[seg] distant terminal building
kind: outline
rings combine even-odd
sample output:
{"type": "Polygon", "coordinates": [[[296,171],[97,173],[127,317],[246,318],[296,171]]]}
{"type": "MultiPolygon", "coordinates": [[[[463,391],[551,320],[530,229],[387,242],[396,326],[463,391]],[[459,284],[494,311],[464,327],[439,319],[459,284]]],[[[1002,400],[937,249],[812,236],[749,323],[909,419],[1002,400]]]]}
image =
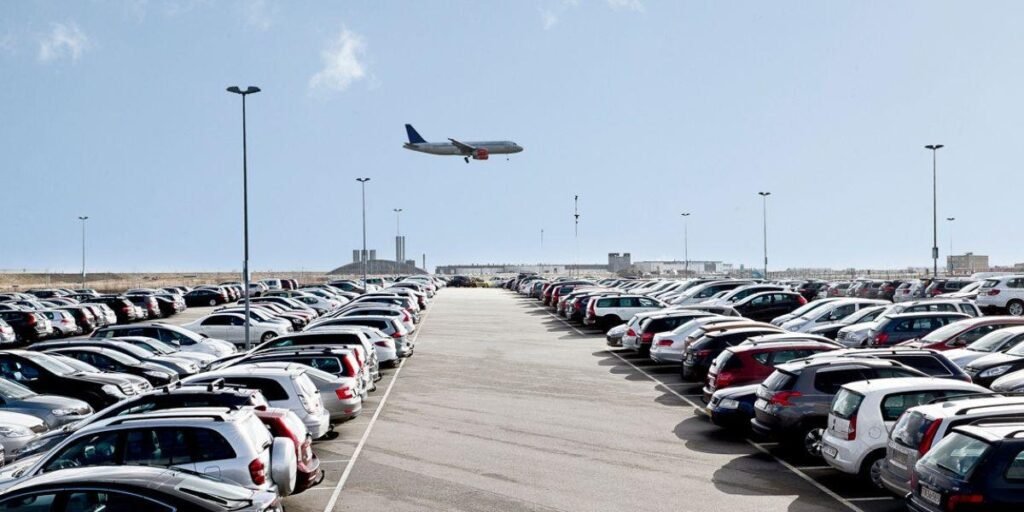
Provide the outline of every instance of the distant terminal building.
{"type": "Polygon", "coordinates": [[[707,261],[695,260],[687,262],[683,261],[671,260],[673,261],[642,261],[634,262],[631,267],[633,271],[648,274],[683,274],[687,272],[701,274],[726,274],[731,272],[735,269],[732,264],[724,263],[720,261],[707,261]]]}
{"type": "Polygon", "coordinates": [[[947,256],[947,268],[950,273],[959,274],[969,274],[977,272],[989,271],[989,256],[985,255],[977,255],[969,252],[962,255],[953,255],[947,256]]]}
{"type": "Polygon", "coordinates": [[[629,270],[631,267],[631,253],[608,253],[608,263],[607,270],[614,273],[629,270]]]}

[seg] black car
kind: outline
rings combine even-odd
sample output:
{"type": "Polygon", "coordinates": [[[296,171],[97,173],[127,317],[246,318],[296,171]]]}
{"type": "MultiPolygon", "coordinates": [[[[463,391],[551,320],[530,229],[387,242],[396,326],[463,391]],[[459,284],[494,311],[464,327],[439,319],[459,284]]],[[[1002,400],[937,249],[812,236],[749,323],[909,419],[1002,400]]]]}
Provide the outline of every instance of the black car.
{"type": "Polygon", "coordinates": [[[191,307],[198,306],[214,306],[228,302],[228,298],[226,294],[217,290],[207,289],[195,289],[185,294],[184,298],[187,306],[191,307]]]}
{"type": "Polygon", "coordinates": [[[82,333],[87,334],[99,326],[97,319],[90,308],[76,305],[77,306],[68,306],[57,308],[71,314],[78,326],[82,327],[82,333]]]}
{"type": "Polygon", "coordinates": [[[910,492],[906,501],[909,510],[917,512],[1006,512],[1023,510],[1024,505],[1024,425],[1019,419],[1014,422],[1005,422],[956,427],[916,463],[910,492]]]}
{"type": "Polygon", "coordinates": [[[138,376],[144,378],[154,387],[164,387],[178,381],[178,375],[165,367],[154,363],[148,363],[116,350],[106,348],[82,346],[84,347],[72,347],[48,349],[43,353],[63,355],[74,358],[89,364],[106,373],[124,373],[138,376]]]}
{"type": "Polygon", "coordinates": [[[832,400],[842,386],[852,382],[873,379],[904,377],[927,377],[924,373],[897,362],[870,358],[834,358],[822,356],[795,361],[777,366],[774,372],[757,388],[757,399],[754,406],[755,416],[751,421],[752,430],[759,435],[784,442],[805,456],[815,458],[820,457],[822,437],[826,427],[832,400]]]}
{"type": "Polygon", "coordinates": [[[102,296],[90,299],[90,303],[97,303],[104,304],[114,311],[119,324],[129,323],[140,319],[136,315],[136,311],[133,303],[126,296],[110,295],[102,296]]]}
{"type": "Polygon", "coordinates": [[[751,295],[733,304],[732,307],[742,316],[754,320],[768,322],[775,318],[789,313],[806,304],[807,300],[800,294],[795,292],[775,291],[767,291],[751,295]]]}
{"type": "Polygon", "coordinates": [[[684,380],[700,382],[704,380],[712,363],[726,348],[740,344],[752,337],[770,334],[778,334],[780,329],[765,327],[742,327],[740,328],[723,330],[710,333],[696,340],[688,346],[684,355],[681,371],[682,376],[684,380]]]}
{"type": "Polygon", "coordinates": [[[108,406],[136,393],[136,389],[131,380],[116,374],[93,374],[80,372],[45,353],[21,350],[0,351],[0,377],[17,382],[40,394],[53,394],[67,396],[85,401],[96,410],[108,406]]]}
{"type": "Polygon", "coordinates": [[[1017,345],[1006,352],[989,354],[974,360],[965,367],[966,373],[972,378],[974,382],[983,386],[990,387],[995,380],[1004,375],[1024,369],[1024,343],[1017,345]]]}
{"type": "Polygon", "coordinates": [[[47,329],[45,316],[41,313],[23,310],[16,310],[4,311],[0,310],[0,318],[10,325],[14,330],[18,341],[23,342],[30,342],[40,340],[46,338],[52,332],[47,329]]]}
{"type": "Polygon", "coordinates": [[[274,492],[255,491],[224,481],[196,473],[173,469],[132,465],[128,466],[104,466],[70,468],[45,474],[21,482],[6,490],[0,498],[0,510],[30,512],[58,510],[53,504],[61,503],[59,510],[66,511],[187,511],[191,512],[266,511],[284,510],[278,506],[279,499],[274,492]]]}
{"type": "Polygon", "coordinates": [[[168,355],[163,355],[143,347],[127,342],[116,339],[98,338],[87,338],[83,339],[59,340],[46,341],[33,344],[28,348],[39,351],[68,348],[91,347],[103,348],[113,350],[142,361],[155,364],[182,377],[198,373],[200,369],[198,363],[192,360],[168,355]]]}
{"type": "Polygon", "coordinates": [[[846,349],[832,351],[810,357],[847,357],[860,358],[869,357],[895,361],[922,372],[931,377],[944,378],[972,382],[971,377],[961,368],[940,352],[930,349],[905,348],[895,347],[893,348],[846,349]]]}

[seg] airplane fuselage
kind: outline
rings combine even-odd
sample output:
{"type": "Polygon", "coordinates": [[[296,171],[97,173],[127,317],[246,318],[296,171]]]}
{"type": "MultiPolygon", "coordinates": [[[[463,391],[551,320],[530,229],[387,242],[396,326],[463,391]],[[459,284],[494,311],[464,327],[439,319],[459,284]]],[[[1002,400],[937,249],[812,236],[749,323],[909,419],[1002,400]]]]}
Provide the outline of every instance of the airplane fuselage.
{"type": "MultiPolygon", "coordinates": [[[[403,147],[410,150],[435,155],[453,155],[464,156],[468,154],[452,143],[448,142],[424,142],[420,143],[404,143],[403,147]]],[[[464,143],[475,148],[481,148],[486,150],[490,154],[512,154],[522,152],[523,148],[515,143],[510,141],[473,141],[464,143]]]]}

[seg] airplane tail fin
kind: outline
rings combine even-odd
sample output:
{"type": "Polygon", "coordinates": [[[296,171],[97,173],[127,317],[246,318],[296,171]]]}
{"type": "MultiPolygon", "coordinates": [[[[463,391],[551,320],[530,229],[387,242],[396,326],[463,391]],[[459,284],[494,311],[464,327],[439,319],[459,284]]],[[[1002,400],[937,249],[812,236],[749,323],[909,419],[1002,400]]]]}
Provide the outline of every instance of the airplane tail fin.
{"type": "Polygon", "coordinates": [[[415,130],[411,124],[406,124],[405,126],[410,144],[424,143],[426,142],[419,133],[415,130]]]}

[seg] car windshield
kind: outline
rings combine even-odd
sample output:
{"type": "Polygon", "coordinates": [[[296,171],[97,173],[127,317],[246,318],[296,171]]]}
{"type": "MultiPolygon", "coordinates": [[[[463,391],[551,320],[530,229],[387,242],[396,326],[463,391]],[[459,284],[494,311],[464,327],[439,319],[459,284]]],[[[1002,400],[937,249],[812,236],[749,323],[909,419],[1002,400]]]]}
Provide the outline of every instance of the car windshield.
{"type": "Polygon", "coordinates": [[[939,342],[944,341],[954,336],[965,329],[964,325],[954,321],[953,323],[946,325],[935,330],[921,338],[922,341],[927,342],[939,342]]]}
{"type": "Polygon", "coordinates": [[[76,373],[76,370],[64,363],[53,358],[42,354],[26,353],[25,358],[45,369],[50,372],[59,375],[70,375],[76,373]]]}
{"type": "Polygon", "coordinates": [[[997,330],[983,336],[979,339],[966,347],[969,350],[981,352],[992,352],[1001,346],[1009,339],[1020,333],[1010,332],[1006,330],[997,330]]]}
{"type": "Polygon", "coordinates": [[[829,302],[816,301],[814,302],[810,302],[798,308],[791,312],[791,314],[794,318],[806,315],[809,312],[815,309],[828,303],[829,302]]]}
{"type": "Polygon", "coordinates": [[[989,444],[978,439],[955,432],[938,443],[919,463],[924,466],[929,466],[952,474],[961,479],[966,479],[990,448],[989,444]]]}
{"type": "Polygon", "coordinates": [[[866,308],[858,311],[840,320],[839,323],[843,325],[851,325],[873,319],[880,315],[884,307],[873,307],[871,308],[866,308]]]}
{"type": "Polygon", "coordinates": [[[1008,354],[1020,356],[1024,356],[1024,343],[1020,343],[1011,349],[1006,352],[1008,354]]]}
{"type": "Polygon", "coordinates": [[[997,279],[987,279],[982,283],[981,288],[985,289],[989,288],[993,288],[999,284],[999,280],[997,279]]]}
{"type": "Polygon", "coordinates": [[[973,282],[958,290],[962,293],[973,292],[981,287],[981,282],[973,282]]]}
{"type": "Polygon", "coordinates": [[[0,398],[2,398],[6,401],[15,400],[21,400],[37,395],[29,389],[17,383],[4,379],[0,378],[0,398]]]}

